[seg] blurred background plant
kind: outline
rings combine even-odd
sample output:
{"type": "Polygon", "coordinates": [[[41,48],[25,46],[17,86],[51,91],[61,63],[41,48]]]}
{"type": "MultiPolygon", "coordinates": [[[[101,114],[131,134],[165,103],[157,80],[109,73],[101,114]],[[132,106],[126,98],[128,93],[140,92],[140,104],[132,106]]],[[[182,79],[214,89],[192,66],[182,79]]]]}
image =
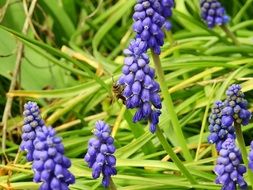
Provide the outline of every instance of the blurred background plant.
{"type": "MultiPolygon", "coordinates": [[[[136,0],[59,0],[55,1],[45,0],[18,1],[14,0],[0,0],[0,95],[0,111],[2,136],[0,140],[2,145],[0,151],[2,162],[0,169],[0,188],[25,189],[35,189],[39,186],[32,182],[32,174],[31,165],[25,161],[25,156],[17,153],[21,140],[22,114],[24,101],[31,100],[38,102],[47,125],[52,125],[62,138],[65,149],[65,154],[73,161],[70,170],[76,177],[76,182],[70,189],[101,189],[100,180],[92,180],[89,167],[84,163],[83,158],[87,150],[87,143],[92,135],[91,131],[96,120],[103,119],[112,126],[112,135],[115,139],[118,175],[112,177],[118,189],[136,190],[141,189],[188,189],[192,187],[199,189],[221,189],[218,185],[214,184],[215,175],[212,171],[217,157],[214,146],[207,143],[208,129],[207,117],[214,100],[225,99],[225,90],[230,84],[235,82],[240,83],[252,110],[253,94],[253,22],[251,14],[253,7],[253,0],[241,0],[221,1],[231,19],[229,27],[235,34],[241,45],[237,48],[220,28],[208,29],[200,19],[199,0],[177,0],[172,19],[172,27],[173,41],[169,35],[162,49],[161,59],[166,81],[174,103],[181,127],[194,160],[184,164],[200,184],[191,186],[185,177],[181,175],[177,168],[167,155],[156,137],[148,132],[148,127],[143,127],[146,123],[142,125],[132,123],[133,112],[127,111],[117,100],[112,92],[113,81],[117,79],[120,74],[123,63],[123,58],[122,50],[126,48],[130,38],[134,35],[132,31],[132,10],[136,0]]],[[[162,114],[160,118],[160,126],[164,131],[165,136],[183,162],[182,151],[170,121],[170,115],[162,114]]],[[[252,123],[242,128],[248,147],[253,136],[252,123]]]]}

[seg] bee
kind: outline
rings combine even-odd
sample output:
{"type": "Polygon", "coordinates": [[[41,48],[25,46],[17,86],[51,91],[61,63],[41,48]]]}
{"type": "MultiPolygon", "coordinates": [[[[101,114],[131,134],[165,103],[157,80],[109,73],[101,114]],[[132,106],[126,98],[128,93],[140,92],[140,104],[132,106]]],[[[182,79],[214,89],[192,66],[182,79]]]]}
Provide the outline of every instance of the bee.
{"type": "Polygon", "coordinates": [[[124,86],[119,84],[115,82],[113,82],[113,84],[112,89],[113,93],[117,99],[121,99],[123,102],[124,105],[126,103],[126,99],[122,94],[124,90],[124,86]]]}

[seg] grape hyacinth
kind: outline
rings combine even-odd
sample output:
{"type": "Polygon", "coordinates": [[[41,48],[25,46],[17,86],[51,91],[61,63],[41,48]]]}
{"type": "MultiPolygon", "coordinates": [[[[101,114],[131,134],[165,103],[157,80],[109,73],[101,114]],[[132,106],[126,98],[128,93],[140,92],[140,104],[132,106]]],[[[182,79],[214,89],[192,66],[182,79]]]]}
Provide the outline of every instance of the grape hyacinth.
{"type": "Polygon", "coordinates": [[[222,125],[221,121],[222,115],[222,110],[224,107],[224,105],[222,101],[216,101],[213,106],[212,111],[209,117],[209,121],[210,125],[209,126],[210,134],[208,137],[208,142],[214,144],[215,142],[217,151],[220,151],[222,143],[228,138],[235,138],[235,131],[233,126],[232,125],[228,126],[222,125]]]}
{"type": "Polygon", "coordinates": [[[136,38],[141,38],[143,42],[147,43],[147,48],[149,48],[153,49],[155,54],[160,54],[161,50],[160,48],[164,43],[164,33],[162,30],[163,27],[168,30],[172,29],[171,28],[171,22],[165,20],[172,15],[172,8],[174,5],[174,0],[137,0],[137,4],[135,5],[134,10],[133,18],[134,20],[133,29],[137,34],[136,38]]]}
{"type": "Polygon", "coordinates": [[[250,146],[250,150],[248,160],[249,158],[249,167],[253,172],[253,141],[251,141],[250,146]]]}
{"type": "Polygon", "coordinates": [[[221,3],[217,0],[201,0],[200,2],[201,12],[201,16],[202,18],[208,26],[209,28],[213,28],[214,26],[219,25],[217,26],[223,25],[229,22],[229,18],[226,14],[224,7],[222,7],[221,3]]]}
{"type": "Polygon", "coordinates": [[[44,125],[44,122],[41,117],[39,108],[35,102],[29,102],[24,105],[24,113],[23,111],[24,119],[24,124],[22,128],[22,133],[23,131],[22,137],[22,141],[20,147],[21,150],[27,152],[26,159],[27,157],[27,161],[32,161],[33,159],[33,155],[34,147],[33,143],[35,139],[36,136],[35,129],[44,125]]]}
{"type": "Polygon", "coordinates": [[[249,163],[249,167],[253,172],[253,141],[251,141],[250,148],[249,156],[248,157],[249,163]]]}
{"type": "Polygon", "coordinates": [[[116,175],[117,172],[115,168],[116,160],[115,156],[112,154],[115,152],[114,139],[110,136],[111,132],[109,125],[102,121],[97,121],[95,124],[95,128],[94,132],[95,138],[90,139],[88,146],[88,150],[84,158],[84,159],[88,164],[89,168],[92,168],[92,175],[93,179],[95,179],[99,178],[99,177],[102,172],[103,178],[102,183],[104,187],[108,187],[110,185],[110,181],[111,175],[116,175]]]}
{"type": "Polygon", "coordinates": [[[237,84],[234,84],[230,86],[226,92],[227,97],[224,103],[225,105],[223,106],[225,106],[222,111],[222,124],[228,127],[234,123],[239,124],[246,125],[248,124],[251,117],[251,112],[247,110],[248,104],[247,100],[244,97],[244,95],[242,91],[241,90],[241,86],[237,84]]]}
{"type": "Polygon", "coordinates": [[[34,145],[35,149],[33,155],[34,160],[32,166],[33,171],[34,169],[34,181],[38,183],[38,182],[42,182],[41,187],[40,185],[40,190],[69,190],[69,185],[75,183],[75,178],[68,169],[71,165],[71,161],[66,157],[64,155],[64,147],[61,142],[61,138],[57,137],[54,129],[50,127],[43,126],[43,127],[36,128],[36,138],[34,141],[34,145]]]}
{"type": "Polygon", "coordinates": [[[145,52],[146,48],[146,43],[139,38],[138,38],[131,41],[128,49],[124,50],[124,53],[126,57],[124,63],[125,63],[122,69],[122,73],[123,73],[118,82],[119,84],[124,86],[123,96],[126,98],[126,106],[128,109],[137,108],[137,110],[133,118],[133,122],[137,122],[141,120],[149,120],[150,124],[150,130],[153,134],[156,129],[156,125],[158,124],[159,120],[160,111],[161,107],[161,100],[159,95],[160,87],[158,83],[154,80],[155,74],[154,69],[149,66],[149,58],[145,52]]]}
{"type": "Polygon", "coordinates": [[[222,190],[236,190],[236,187],[237,183],[240,188],[241,189],[246,190],[247,188],[247,184],[243,177],[243,175],[246,171],[246,167],[245,166],[241,164],[242,160],[241,154],[239,150],[236,146],[235,144],[235,140],[232,138],[228,138],[223,142],[221,150],[219,152],[219,156],[217,160],[217,164],[214,170],[217,176],[216,181],[217,184],[222,184],[222,190]]]}

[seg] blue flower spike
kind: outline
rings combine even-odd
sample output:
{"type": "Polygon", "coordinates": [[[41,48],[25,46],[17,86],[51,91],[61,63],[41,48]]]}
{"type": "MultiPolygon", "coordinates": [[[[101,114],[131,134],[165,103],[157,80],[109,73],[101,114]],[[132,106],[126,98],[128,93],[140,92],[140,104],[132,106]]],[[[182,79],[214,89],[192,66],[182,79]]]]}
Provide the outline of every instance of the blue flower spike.
{"type": "Polygon", "coordinates": [[[54,128],[44,126],[36,129],[36,138],[34,144],[35,149],[33,155],[33,159],[34,159],[32,167],[34,171],[34,181],[37,183],[42,182],[39,190],[69,190],[69,185],[75,183],[75,176],[67,169],[71,166],[71,162],[64,154],[64,148],[61,138],[57,137],[54,128]]]}
{"type": "Polygon", "coordinates": [[[249,163],[249,167],[253,172],[253,141],[251,141],[250,147],[250,151],[248,157],[249,163]]]}
{"type": "Polygon", "coordinates": [[[162,30],[164,27],[167,31],[171,29],[171,23],[165,19],[171,17],[172,13],[172,9],[174,6],[174,0],[137,0],[137,3],[134,8],[134,12],[133,16],[134,22],[133,29],[137,34],[136,38],[141,38],[144,43],[146,44],[147,48],[149,48],[153,49],[156,54],[160,54],[161,50],[161,48],[160,48],[164,43],[164,33],[162,30]]]}
{"type": "Polygon", "coordinates": [[[93,169],[92,170],[92,175],[93,179],[95,179],[99,178],[101,174],[103,175],[102,184],[104,187],[108,187],[112,183],[111,178],[112,175],[116,175],[117,173],[115,166],[116,164],[116,159],[114,155],[113,155],[115,151],[114,141],[113,137],[110,136],[111,132],[111,130],[108,124],[107,124],[103,121],[98,121],[95,123],[95,127],[94,132],[95,138],[90,139],[88,146],[88,150],[84,158],[84,160],[88,163],[88,167],[93,169]]]}
{"type": "Polygon", "coordinates": [[[222,144],[221,150],[219,152],[219,156],[217,160],[217,164],[214,170],[217,176],[216,181],[217,184],[222,184],[222,190],[237,190],[236,186],[238,185],[239,186],[241,190],[247,190],[247,184],[245,180],[244,179],[243,175],[246,171],[246,167],[245,166],[241,164],[242,160],[242,158],[241,154],[239,150],[236,146],[235,144],[235,140],[232,138],[227,138],[222,144]]]}
{"type": "Polygon", "coordinates": [[[229,21],[229,17],[228,17],[224,8],[218,0],[202,0],[200,1],[201,15],[202,18],[208,26],[210,28],[212,28],[216,26],[220,26],[228,23],[229,21]]]}
{"type": "Polygon", "coordinates": [[[250,120],[252,115],[250,111],[248,109],[248,103],[244,96],[243,92],[241,90],[241,86],[238,84],[234,84],[230,86],[226,92],[227,97],[224,103],[224,107],[222,111],[222,124],[228,127],[229,126],[233,124],[242,125],[248,125],[249,121],[250,120]]]}
{"type": "Polygon", "coordinates": [[[155,76],[155,70],[149,66],[149,58],[147,54],[147,50],[150,49],[158,56],[161,52],[161,47],[164,43],[164,39],[165,35],[163,29],[167,30],[171,30],[171,23],[167,20],[172,14],[172,9],[174,6],[174,0],[138,0],[134,8],[133,21],[134,19],[133,29],[136,33],[135,38],[130,43],[128,48],[124,50],[125,58],[121,76],[117,83],[124,87],[123,95],[126,99],[126,108],[131,109],[136,108],[137,110],[133,118],[133,122],[138,122],[142,120],[148,121],[150,125],[149,129],[151,133],[155,133],[157,125],[159,122],[159,117],[161,113],[161,100],[159,95],[160,87],[158,83],[154,80],[155,76]]]}
{"type": "Polygon", "coordinates": [[[222,119],[222,111],[224,107],[224,103],[221,101],[216,101],[213,106],[212,111],[209,117],[209,121],[210,125],[209,126],[210,134],[208,137],[208,142],[214,144],[216,144],[216,147],[217,151],[220,151],[222,143],[229,137],[230,138],[235,138],[235,131],[233,125],[228,125],[230,126],[223,125],[221,121],[222,119]]]}
{"type": "Polygon", "coordinates": [[[160,88],[159,84],[154,80],[155,76],[155,70],[149,66],[149,58],[145,52],[147,47],[146,48],[146,43],[139,38],[136,39],[131,41],[129,45],[128,49],[124,50],[126,56],[124,65],[122,69],[123,73],[119,79],[118,83],[124,87],[123,95],[126,99],[126,107],[129,109],[138,108],[133,118],[133,122],[137,122],[143,120],[148,120],[150,123],[150,130],[153,134],[156,130],[156,126],[159,122],[160,110],[162,106],[161,101],[159,94],[160,88]]]}
{"type": "Polygon", "coordinates": [[[42,119],[40,115],[40,111],[38,105],[34,102],[30,102],[32,101],[28,102],[24,105],[24,110],[23,114],[24,118],[24,124],[22,128],[22,137],[21,135],[22,141],[20,147],[20,148],[22,151],[26,151],[27,153],[26,157],[27,161],[33,161],[34,141],[36,137],[35,129],[42,127],[44,125],[44,121],[42,119]]]}
{"type": "Polygon", "coordinates": [[[64,155],[64,147],[61,142],[61,138],[57,137],[54,129],[50,127],[46,127],[43,120],[40,115],[40,111],[39,108],[35,102],[29,102],[24,105],[24,125],[22,129],[23,132],[22,137],[22,141],[20,147],[21,150],[27,151],[27,160],[32,161],[32,168],[34,172],[34,176],[33,180],[37,183],[41,183],[39,189],[42,190],[69,190],[69,185],[75,183],[75,177],[70,173],[68,169],[71,165],[71,161],[66,157],[64,155]]]}

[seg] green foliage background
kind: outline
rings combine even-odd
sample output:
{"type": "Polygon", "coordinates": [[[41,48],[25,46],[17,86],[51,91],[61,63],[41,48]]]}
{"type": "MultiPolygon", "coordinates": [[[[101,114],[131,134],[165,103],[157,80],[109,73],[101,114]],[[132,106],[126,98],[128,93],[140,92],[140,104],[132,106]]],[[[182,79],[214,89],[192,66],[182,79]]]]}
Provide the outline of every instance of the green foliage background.
{"type": "MultiPolygon", "coordinates": [[[[83,161],[83,157],[86,152],[88,139],[92,136],[92,129],[96,120],[103,119],[112,126],[115,135],[117,151],[116,153],[118,174],[113,179],[119,190],[164,189],[188,189],[192,187],[199,189],[221,189],[218,185],[214,184],[215,175],[212,171],[215,163],[216,156],[213,145],[207,144],[208,126],[207,119],[213,100],[224,99],[224,93],[228,85],[235,82],[241,84],[253,111],[253,93],[253,22],[252,18],[253,0],[239,0],[221,1],[231,17],[230,28],[236,35],[242,45],[238,47],[233,44],[220,28],[208,29],[202,22],[199,16],[199,0],[176,0],[176,6],[173,12],[172,22],[173,26],[172,30],[174,41],[167,37],[160,57],[168,88],[171,93],[180,124],[194,159],[190,162],[184,162],[179,145],[178,139],[174,132],[164,104],[160,121],[160,125],[167,139],[190,172],[198,180],[199,185],[191,186],[187,180],[180,172],[164,151],[156,136],[151,134],[145,124],[141,125],[132,123],[133,111],[126,111],[123,105],[114,98],[111,89],[113,81],[118,79],[124,59],[122,52],[134,34],[131,29],[132,21],[132,10],[135,0],[39,0],[30,19],[28,34],[24,35],[22,30],[26,17],[24,7],[29,7],[31,1],[0,0],[0,43],[0,113],[1,119],[7,97],[15,97],[12,107],[11,116],[8,121],[6,148],[6,153],[10,162],[0,166],[0,188],[7,188],[9,182],[12,189],[37,189],[38,185],[32,182],[32,175],[31,164],[26,162],[23,155],[19,155],[17,163],[13,164],[19,147],[22,123],[22,105],[25,101],[32,100],[38,102],[41,107],[43,117],[48,125],[52,125],[63,139],[66,154],[73,162],[71,169],[77,179],[70,189],[101,189],[100,180],[91,180],[91,171],[83,161]],[[20,41],[24,44],[24,48],[17,88],[13,91],[8,92],[16,59],[17,45],[20,41]]],[[[253,137],[252,123],[243,128],[247,146],[253,137]]],[[[2,149],[0,153],[3,157],[2,149]]]]}

